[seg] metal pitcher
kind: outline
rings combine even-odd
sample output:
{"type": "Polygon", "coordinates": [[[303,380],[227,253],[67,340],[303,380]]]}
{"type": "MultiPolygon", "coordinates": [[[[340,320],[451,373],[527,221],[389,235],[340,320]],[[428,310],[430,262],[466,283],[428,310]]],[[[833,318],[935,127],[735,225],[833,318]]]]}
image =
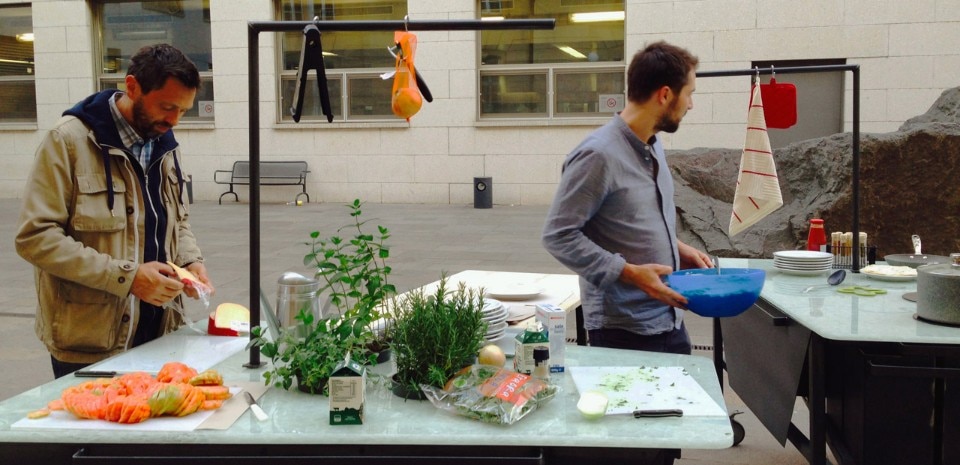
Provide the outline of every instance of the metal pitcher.
{"type": "Polygon", "coordinates": [[[295,318],[301,309],[306,309],[313,314],[315,318],[320,318],[319,296],[320,282],[315,279],[303,276],[298,273],[289,271],[282,274],[278,281],[276,313],[281,327],[295,326],[298,322],[295,318]]]}

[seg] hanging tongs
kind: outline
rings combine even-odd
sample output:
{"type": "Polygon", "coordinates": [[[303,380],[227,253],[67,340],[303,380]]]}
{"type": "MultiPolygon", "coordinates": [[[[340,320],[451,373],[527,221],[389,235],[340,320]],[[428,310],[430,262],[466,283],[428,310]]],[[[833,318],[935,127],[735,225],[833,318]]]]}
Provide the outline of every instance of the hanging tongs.
{"type": "Polygon", "coordinates": [[[303,103],[308,73],[312,69],[316,71],[319,94],[322,112],[327,118],[328,122],[333,122],[333,113],[331,107],[322,52],[321,35],[318,26],[310,24],[303,29],[304,38],[297,75],[298,85],[293,96],[295,104],[290,109],[294,121],[299,122],[302,113],[303,103]]]}
{"type": "MultiPolygon", "coordinates": [[[[425,82],[418,69],[414,69],[416,84],[423,98],[428,102],[432,102],[433,99],[432,94],[425,82]]],[[[403,59],[403,52],[400,44],[395,42],[392,47],[387,48],[388,52],[395,58],[403,59]]],[[[384,79],[388,79],[393,76],[395,72],[388,72],[380,76],[384,79]]]]}

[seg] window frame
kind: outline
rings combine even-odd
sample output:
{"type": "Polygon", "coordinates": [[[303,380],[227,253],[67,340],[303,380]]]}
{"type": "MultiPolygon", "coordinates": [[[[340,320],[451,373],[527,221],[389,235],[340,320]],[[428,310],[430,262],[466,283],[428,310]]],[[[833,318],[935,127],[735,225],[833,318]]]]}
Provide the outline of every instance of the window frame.
{"type": "MultiPolygon", "coordinates": [[[[38,123],[38,108],[36,102],[37,97],[36,80],[36,51],[35,42],[31,46],[33,50],[33,73],[31,74],[4,76],[0,76],[0,85],[12,83],[28,85],[32,90],[34,103],[33,108],[32,117],[20,118],[9,118],[5,115],[0,114],[0,129],[12,129],[35,128],[38,123]]],[[[13,3],[0,5],[1,9],[27,8],[30,19],[30,33],[34,32],[32,17],[33,12],[32,3],[27,2],[23,3],[13,3]]]]}
{"type": "MultiPolygon", "coordinates": [[[[611,112],[593,112],[564,114],[557,111],[558,104],[556,91],[557,85],[557,76],[580,73],[606,73],[615,72],[622,73],[624,77],[623,94],[626,98],[626,52],[627,36],[626,19],[623,23],[623,34],[624,54],[619,61],[591,61],[572,63],[555,62],[549,63],[501,64],[483,64],[483,45],[482,30],[476,33],[477,86],[476,119],[482,123],[494,123],[507,120],[518,121],[553,122],[561,123],[605,121],[611,117],[611,112]],[[496,75],[516,75],[525,73],[547,75],[546,90],[546,114],[540,113],[484,113],[483,88],[483,78],[496,75]]],[[[483,19],[482,4],[484,0],[479,0],[474,4],[476,19],[483,19]]],[[[531,19],[523,17],[511,18],[512,19],[531,19]]],[[[568,14],[572,12],[559,12],[556,14],[568,14]]],[[[624,12],[627,1],[623,0],[624,12]]]]}
{"type": "MultiPolygon", "coordinates": [[[[368,79],[375,76],[379,78],[386,73],[396,71],[394,66],[363,68],[325,68],[327,80],[341,80],[339,101],[341,110],[339,114],[335,112],[332,123],[352,125],[373,124],[379,127],[408,126],[407,122],[390,112],[382,115],[355,115],[350,112],[350,83],[356,79],[368,79]]],[[[284,49],[284,32],[276,32],[274,36],[275,49],[274,58],[276,76],[275,83],[276,100],[275,105],[275,124],[279,127],[287,127],[309,125],[323,127],[331,125],[323,114],[313,115],[302,114],[299,123],[293,121],[289,106],[284,103],[284,85],[291,81],[297,86],[298,69],[285,69],[285,54],[293,51],[284,49]]],[[[283,21],[283,0],[277,0],[273,2],[275,9],[273,18],[277,21],[283,21]]],[[[315,71],[308,71],[306,88],[317,88],[315,71]]],[[[392,78],[384,80],[386,86],[392,86],[392,78]]],[[[409,13],[409,0],[402,0],[405,5],[409,13]]],[[[373,0],[363,0],[368,2],[377,3],[373,0]]],[[[382,53],[388,53],[385,46],[382,53]]],[[[331,99],[336,98],[331,93],[331,99]]]]}
{"type": "MultiPolygon", "coordinates": [[[[94,54],[92,58],[94,62],[94,77],[98,91],[114,88],[122,88],[126,75],[126,68],[120,69],[112,73],[105,72],[104,51],[104,23],[103,6],[107,4],[142,4],[150,0],[90,0],[93,17],[93,41],[92,50],[94,54]]],[[[215,109],[213,117],[191,116],[185,115],[181,118],[177,127],[178,129],[201,128],[212,128],[216,120],[216,114],[215,109]]],[[[211,91],[211,99],[214,103],[214,109],[216,104],[213,64],[211,63],[209,71],[199,71],[202,89],[211,91]]],[[[200,100],[201,96],[199,92],[195,101],[195,108],[199,111],[200,104],[207,100],[200,100]]],[[[212,22],[210,22],[210,31],[212,45],[212,22]]]]}

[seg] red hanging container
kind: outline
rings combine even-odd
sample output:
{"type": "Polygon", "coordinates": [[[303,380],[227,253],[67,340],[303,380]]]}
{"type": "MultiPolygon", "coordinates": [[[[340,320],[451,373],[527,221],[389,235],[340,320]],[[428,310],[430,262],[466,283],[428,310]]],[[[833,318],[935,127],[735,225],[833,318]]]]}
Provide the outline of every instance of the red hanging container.
{"type": "Polygon", "coordinates": [[[761,93],[764,109],[764,115],[767,127],[772,128],[783,129],[791,127],[797,123],[797,93],[795,85],[791,83],[778,83],[773,76],[768,84],[761,84],[761,93]]]}

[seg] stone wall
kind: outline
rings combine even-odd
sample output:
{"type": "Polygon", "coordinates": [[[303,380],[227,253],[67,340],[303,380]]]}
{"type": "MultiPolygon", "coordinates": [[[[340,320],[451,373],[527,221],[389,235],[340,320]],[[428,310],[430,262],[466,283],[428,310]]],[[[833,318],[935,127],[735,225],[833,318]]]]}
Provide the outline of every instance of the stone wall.
{"type": "MultiPolygon", "coordinates": [[[[852,134],[844,133],[795,143],[774,152],[784,203],[783,207],[731,239],[727,234],[740,158],[740,150],[718,149],[698,149],[670,153],[668,160],[677,184],[678,226],[680,239],[721,256],[771,258],[773,251],[804,248],[810,218],[823,218],[827,232],[852,230],[852,134]]],[[[860,177],[860,231],[869,233],[869,243],[878,246],[878,259],[893,253],[912,253],[911,234],[920,235],[925,253],[946,255],[960,251],[960,87],[946,90],[926,113],[906,121],[898,131],[882,134],[861,134],[860,177]]]]}

